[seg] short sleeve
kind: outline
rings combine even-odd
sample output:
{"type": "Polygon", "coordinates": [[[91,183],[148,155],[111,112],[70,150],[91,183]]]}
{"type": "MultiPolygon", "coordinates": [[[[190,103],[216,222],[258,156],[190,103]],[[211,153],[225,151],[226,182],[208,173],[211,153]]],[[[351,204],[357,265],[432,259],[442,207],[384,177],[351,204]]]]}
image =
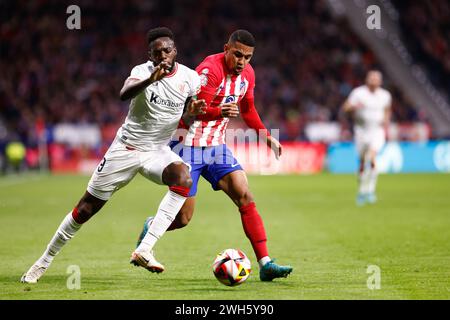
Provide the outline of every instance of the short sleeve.
{"type": "Polygon", "coordinates": [[[200,90],[204,93],[215,95],[217,88],[220,86],[218,72],[218,68],[212,62],[208,61],[203,61],[196,69],[200,79],[200,90]]]}
{"type": "Polygon", "coordinates": [[[141,67],[143,66],[137,65],[139,66],[136,66],[132,69],[129,77],[127,78],[130,79],[135,79],[142,80],[146,78],[146,76],[145,69],[141,67]]]}
{"type": "Polygon", "coordinates": [[[192,73],[190,85],[190,89],[189,96],[193,96],[197,95],[200,91],[201,87],[201,79],[199,75],[194,71],[192,73]]]}
{"type": "Polygon", "coordinates": [[[358,91],[356,90],[352,90],[348,98],[348,103],[349,101],[350,105],[354,106],[358,104],[359,102],[358,91]]]}

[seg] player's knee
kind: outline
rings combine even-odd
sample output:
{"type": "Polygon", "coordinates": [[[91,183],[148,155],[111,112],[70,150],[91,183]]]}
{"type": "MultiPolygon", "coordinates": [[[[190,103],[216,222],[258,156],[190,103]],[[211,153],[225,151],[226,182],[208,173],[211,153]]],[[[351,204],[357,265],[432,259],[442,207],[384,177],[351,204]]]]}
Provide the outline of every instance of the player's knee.
{"type": "Polygon", "coordinates": [[[190,175],[188,173],[187,175],[180,178],[177,185],[190,189],[192,187],[193,181],[190,175]]]}
{"type": "Polygon", "coordinates": [[[187,188],[191,188],[193,181],[189,172],[186,166],[184,166],[183,169],[179,170],[179,172],[176,178],[175,177],[174,185],[183,187],[187,188]]]}
{"type": "Polygon", "coordinates": [[[190,175],[188,167],[184,164],[178,164],[172,163],[174,164],[169,165],[163,173],[163,181],[169,186],[177,186],[186,188],[190,188],[193,183],[192,179],[190,175]]]}
{"type": "Polygon", "coordinates": [[[185,188],[190,189],[193,183],[193,182],[189,174],[187,175],[180,175],[172,180],[169,184],[170,187],[181,187],[185,188]]]}
{"type": "Polygon", "coordinates": [[[246,206],[247,205],[254,201],[253,195],[251,194],[249,190],[246,190],[239,194],[239,195],[235,202],[237,203],[238,207],[246,206]]]}

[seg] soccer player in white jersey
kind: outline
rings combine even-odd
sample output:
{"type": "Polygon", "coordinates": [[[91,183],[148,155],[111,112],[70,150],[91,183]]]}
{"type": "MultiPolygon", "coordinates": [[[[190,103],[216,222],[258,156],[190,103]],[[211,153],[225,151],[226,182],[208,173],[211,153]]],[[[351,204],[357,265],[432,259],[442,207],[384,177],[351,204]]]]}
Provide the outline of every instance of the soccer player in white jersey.
{"type": "Polygon", "coordinates": [[[385,144],[387,131],[390,120],[391,112],[391,94],[386,90],[381,88],[382,82],[382,73],[377,70],[370,70],[366,77],[366,84],[356,88],[352,91],[343,106],[343,111],[353,113],[354,119],[354,137],[357,150],[359,157],[359,171],[357,203],[362,206],[365,203],[375,203],[377,199],[375,191],[376,191],[377,176],[376,157],[378,153],[385,144]]]}
{"type": "Polygon", "coordinates": [[[172,32],[166,27],[152,29],[148,32],[149,54],[150,61],[133,68],[120,93],[121,100],[131,99],[129,112],[124,123],[118,131],[115,139],[91,177],[85,193],[72,211],[68,213],[58,228],[43,254],[22,277],[21,281],[27,283],[36,283],[48,268],[55,257],[86,221],[99,211],[115,192],[130,182],[138,172],[155,183],[169,185],[169,190],[160,203],[155,219],[156,223],[149,229],[149,235],[132,254],[130,262],[153,272],[162,272],[165,268],[152,256],[152,248],[172,222],[185,201],[192,183],[188,167],[178,155],[172,152],[168,144],[172,135],[176,129],[186,104],[192,115],[203,114],[204,101],[189,98],[196,94],[200,87],[200,77],[196,72],[175,61],[177,53],[172,32]]]}

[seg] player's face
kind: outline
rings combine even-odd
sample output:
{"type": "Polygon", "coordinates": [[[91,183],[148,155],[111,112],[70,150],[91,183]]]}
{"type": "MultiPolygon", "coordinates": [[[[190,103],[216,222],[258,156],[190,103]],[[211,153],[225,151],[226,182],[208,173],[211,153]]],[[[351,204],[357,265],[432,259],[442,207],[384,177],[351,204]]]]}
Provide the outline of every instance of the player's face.
{"type": "Polygon", "coordinates": [[[376,89],[377,88],[381,86],[382,82],[382,74],[378,71],[370,71],[367,75],[366,79],[366,83],[368,87],[376,89]]]}
{"type": "Polygon", "coordinates": [[[160,64],[161,62],[165,62],[169,64],[173,67],[176,58],[177,52],[175,45],[172,39],[166,37],[162,37],[153,41],[150,46],[149,55],[150,60],[154,63],[155,66],[160,64]]]}
{"type": "Polygon", "coordinates": [[[253,47],[247,46],[239,42],[229,43],[225,44],[224,48],[225,54],[225,61],[228,68],[230,70],[235,74],[238,75],[243,71],[245,67],[250,61],[253,55],[254,49],[253,47]]]}

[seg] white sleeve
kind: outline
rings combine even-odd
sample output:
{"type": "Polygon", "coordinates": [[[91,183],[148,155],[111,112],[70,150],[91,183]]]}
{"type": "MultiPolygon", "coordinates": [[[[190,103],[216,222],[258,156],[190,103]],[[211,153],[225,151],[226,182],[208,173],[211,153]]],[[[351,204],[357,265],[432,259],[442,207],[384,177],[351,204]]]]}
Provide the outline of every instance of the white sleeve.
{"type": "Polygon", "coordinates": [[[352,90],[348,98],[348,103],[349,101],[350,105],[355,106],[359,103],[358,91],[356,90],[352,90]]]}
{"type": "Polygon", "coordinates": [[[129,77],[127,78],[131,79],[130,78],[142,80],[146,78],[144,71],[146,70],[139,65],[137,66],[136,66],[132,69],[129,77]]]}
{"type": "Polygon", "coordinates": [[[193,96],[198,94],[200,92],[201,84],[201,79],[197,72],[193,71],[190,83],[190,89],[189,96],[193,96]]]}

